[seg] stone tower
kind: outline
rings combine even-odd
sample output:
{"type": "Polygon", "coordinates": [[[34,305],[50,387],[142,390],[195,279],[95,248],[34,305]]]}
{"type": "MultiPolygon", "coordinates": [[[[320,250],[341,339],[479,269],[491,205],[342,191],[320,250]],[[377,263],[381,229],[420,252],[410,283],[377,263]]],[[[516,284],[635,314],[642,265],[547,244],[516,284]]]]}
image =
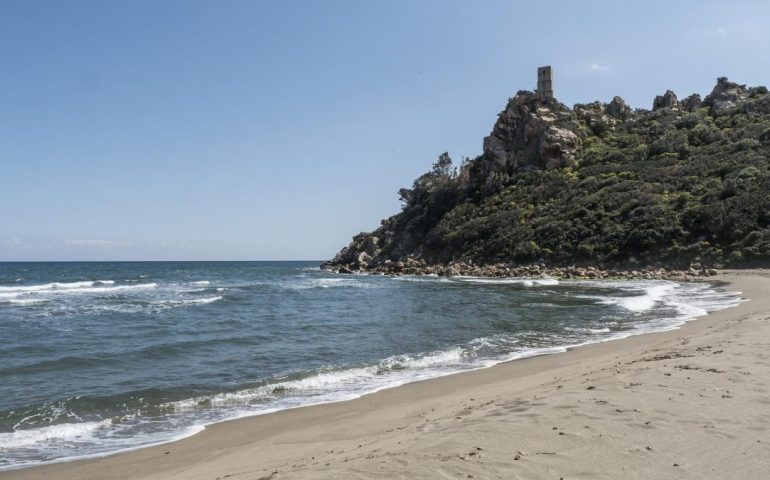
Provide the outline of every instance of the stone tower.
{"type": "Polygon", "coordinates": [[[549,99],[553,98],[552,70],[550,66],[544,66],[537,69],[538,78],[537,85],[537,93],[540,97],[545,99],[549,99]]]}

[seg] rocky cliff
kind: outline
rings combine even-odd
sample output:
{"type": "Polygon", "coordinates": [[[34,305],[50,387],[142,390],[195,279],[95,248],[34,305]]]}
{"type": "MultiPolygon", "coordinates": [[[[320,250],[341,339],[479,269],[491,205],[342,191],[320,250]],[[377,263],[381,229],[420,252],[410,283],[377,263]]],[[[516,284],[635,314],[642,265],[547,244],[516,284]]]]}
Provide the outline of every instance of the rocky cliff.
{"type": "Polygon", "coordinates": [[[404,204],[401,212],[383,221],[375,231],[358,235],[323,268],[345,271],[366,270],[389,271],[413,264],[438,266],[461,262],[479,265],[503,262],[507,265],[539,264],[553,266],[578,265],[643,267],[759,264],[770,260],[770,97],[765,87],[750,88],[719,78],[713,91],[702,100],[696,93],[680,101],[671,90],[654,99],[651,110],[631,109],[619,96],[606,103],[577,104],[573,108],[528,91],[520,91],[509,100],[483,143],[483,154],[456,167],[446,153],[440,156],[432,169],[398,192],[404,204]]]}
{"type": "Polygon", "coordinates": [[[501,170],[513,173],[524,169],[541,168],[550,169],[571,166],[574,161],[574,155],[579,142],[576,132],[578,125],[568,107],[553,99],[541,99],[535,94],[521,90],[517,95],[510,99],[506,107],[499,115],[490,135],[483,139],[484,161],[489,170],[501,170]]]}

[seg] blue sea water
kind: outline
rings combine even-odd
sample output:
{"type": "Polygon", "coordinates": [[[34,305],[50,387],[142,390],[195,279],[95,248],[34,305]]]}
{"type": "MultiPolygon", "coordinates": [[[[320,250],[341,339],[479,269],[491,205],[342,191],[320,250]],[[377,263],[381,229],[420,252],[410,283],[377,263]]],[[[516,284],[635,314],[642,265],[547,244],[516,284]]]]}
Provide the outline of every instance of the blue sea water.
{"type": "Polygon", "coordinates": [[[311,404],[344,400],[404,383],[484,367],[526,356],[563,351],[570,346],[674,328],[697,316],[737,304],[741,297],[705,283],[677,283],[666,281],[559,281],[552,279],[500,279],[337,275],[320,271],[317,262],[93,262],[84,263],[0,263],[0,469],[106,454],[185,437],[213,422],[311,404]]]}

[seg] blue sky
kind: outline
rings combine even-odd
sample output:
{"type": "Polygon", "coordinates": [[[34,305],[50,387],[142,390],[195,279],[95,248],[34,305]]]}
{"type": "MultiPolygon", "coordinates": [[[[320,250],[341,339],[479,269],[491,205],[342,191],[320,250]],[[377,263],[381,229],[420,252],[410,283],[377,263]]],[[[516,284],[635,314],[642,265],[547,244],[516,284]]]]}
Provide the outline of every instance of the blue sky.
{"type": "Polygon", "coordinates": [[[78,1],[4,0],[0,10],[0,260],[82,260],[329,259],[353,234],[378,227],[380,219],[400,211],[396,190],[408,185],[446,150],[456,160],[481,153],[481,142],[510,95],[534,87],[537,66],[552,64],[556,97],[568,105],[623,96],[632,106],[649,108],[655,95],[672,88],[680,97],[695,92],[707,95],[719,75],[750,85],[770,85],[770,2],[659,1],[630,2],[412,1],[78,1]]]}

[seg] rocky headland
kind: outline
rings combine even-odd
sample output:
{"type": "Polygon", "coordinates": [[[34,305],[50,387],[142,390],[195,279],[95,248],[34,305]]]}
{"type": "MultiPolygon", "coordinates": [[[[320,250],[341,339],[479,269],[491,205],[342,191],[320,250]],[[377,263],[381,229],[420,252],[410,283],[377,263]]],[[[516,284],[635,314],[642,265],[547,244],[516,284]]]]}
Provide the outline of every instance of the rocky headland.
{"type": "Polygon", "coordinates": [[[399,275],[548,276],[563,278],[690,278],[713,275],[718,268],[770,265],[770,119],[770,96],[766,87],[747,87],[722,78],[703,100],[697,93],[680,100],[670,89],[653,100],[651,110],[631,108],[617,95],[608,103],[577,104],[571,109],[554,98],[523,90],[510,99],[482,144],[483,153],[456,166],[446,152],[410,187],[398,191],[404,208],[370,233],[361,233],[321,268],[331,272],[399,275]]]}

